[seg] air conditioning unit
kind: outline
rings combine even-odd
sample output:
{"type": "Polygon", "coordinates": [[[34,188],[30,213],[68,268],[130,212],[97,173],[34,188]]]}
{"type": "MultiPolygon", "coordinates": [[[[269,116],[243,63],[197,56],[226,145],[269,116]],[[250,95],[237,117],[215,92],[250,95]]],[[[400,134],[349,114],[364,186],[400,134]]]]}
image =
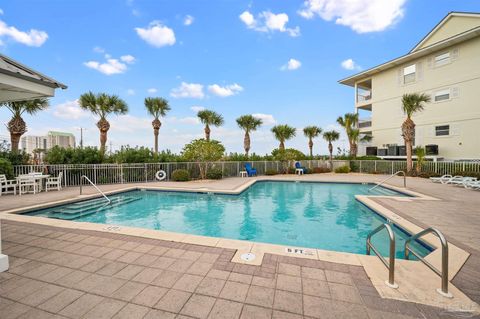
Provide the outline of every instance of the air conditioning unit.
{"type": "Polygon", "coordinates": [[[387,156],[387,154],[388,150],[385,148],[383,149],[377,149],[377,156],[387,156]]]}
{"type": "Polygon", "coordinates": [[[439,153],[439,149],[438,145],[430,144],[425,146],[426,154],[427,155],[438,155],[439,153]]]}
{"type": "Polygon", "coordinates": [[[398,155],[401,156],[406,156],[406,147],[404,146],[398,146],[398,155]]]}
{"type": "Polygon", "coordinates": [[[388,156],[398,156],[399,154],[399,147],[396,145],[389,145],[388,148],[388,156]]]}
{"type": "Polygon", "coordinates": [[[371,147],[366,147],[366,155],[369,156],[376,156],[377,154],[377,147],[375,147],[369,146],[371,147]]]}

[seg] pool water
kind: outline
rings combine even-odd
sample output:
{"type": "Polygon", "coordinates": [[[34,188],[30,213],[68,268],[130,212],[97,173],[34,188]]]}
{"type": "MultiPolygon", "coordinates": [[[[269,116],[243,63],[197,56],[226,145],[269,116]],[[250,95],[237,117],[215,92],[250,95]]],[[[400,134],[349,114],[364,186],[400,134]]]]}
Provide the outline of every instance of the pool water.
{"type": "MultiPolygon", "coordinates": [[[[239,195],[234,195],[138,190],[111,195],[113,205],[105,205],[104,199],[98,199],[46,209],[28,214],[78,221],[128,226],[208,236],[237,239],[276,244],[365,254],[366,236],[380,224],[385,223],[385,219],[356,200],[354,195],[408,196],[380,186],[369,193],[372,184],[319,183],[309,182],[273,182],[265,181],[256,183],[239,195]]],[[[386,231],[382,230],[373,237],[372,241],[382,254],[388,256],[388,239],[386,231]]],[[[398,227],[394,227],[396,239],[396,258],[403,258],[403,246],[408,235],[398,227]]],[[[414,243],[416,250],[423,255],[429,254],[430,249],[421,243],[414,243]]]]}

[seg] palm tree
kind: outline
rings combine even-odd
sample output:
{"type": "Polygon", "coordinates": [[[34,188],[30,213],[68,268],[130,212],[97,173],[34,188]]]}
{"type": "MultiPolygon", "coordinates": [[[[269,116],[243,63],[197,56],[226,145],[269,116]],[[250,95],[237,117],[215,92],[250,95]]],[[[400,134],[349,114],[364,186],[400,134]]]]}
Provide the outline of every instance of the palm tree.
{"type": "Polygon", "coordinates": [[[212,125],[216,127],[223,125],[224,121],[223,117],[219,114],[213,111],[209,110],[202,110],[197,113],[197,116],[204,125],[205,123],[205,139],[210,142],[210,125],[212,125]]]}
{"type": "Polygon", "coordinates": [[[414,113],[422,111],[424,107],[423,103],[427,103],[430,102],[430,96],[426,94],[413,93],[411,94],[404,94],[402,98],[402,106],[403,110],[407,116],[406,120],[402,123],[402,135],[404,139],[406,149],[407,161],[407,172],[411,172],[413,166],[412,159],[412,143],[414,139],[415,135],[415,124],[411,118],[414,113]]]}
{"type": "Polygon", "coordinates": [[[284,151],[285,149],[285,141],[295,137],[296,133],[296,129],[288,125],[277,125],[271,128],[271,130],[277,140],[280,142],[279,147],[279,151],[284,151]]]}
{"type": "Polygon", "coordinates": [[[349,138],[352,142],[351,147],[353,147],[353,151],[352,151],[354,158],[357,154],[358,150],[358,142],[368,142],[372,140],[373,139],[372,135],[364,134],[361,136],[360,130],[356,128],[350,130],[350,134],[349,138]]]}
{"type": "Polygon", "coordinates": [[[262,120],[254,117],[251,115],[243,115],[236,119],[236,121],[239,127],[245,131],[244,142],[244,148],[246,157],[248,158],[249,154],[250,146],[250,133],[251,131],[255,131],[257,128],[263,124],[262,120]]]}
{"type": "Polygon", "coordinates": [[[333,166],[333,147],[332,142],[338,140],[340,135],[339,132],[335,131],[336,130],[332,130],[323,133],[323,137],[328,143],[328,148],[330,156],[330,167],[332,170],[333,166]]]}
{"type": "Polygon", "coordinates": [[[152,98],[154,97],[145,98],[144,103],[148,113],[154,117],[152,124],[154,132],[154,150],[157,155],[158,151],[158,140],[159,130],[162,124],[159,118],[165,116],[167,112],[171,109],[166,99],[160,97],[152,98]]]}
{"type": "Polygon", "coordinates": [[[341,116],[337,118],[337,123],[342,126],[345,130],[347,137],[349,141],[350,151],[350,156],[355,157],[356,157],[357,153],[357,142],[354,138],[355,133],[351,133],[356,129],[358,122],[358,113],[346,113],[342,118],[341,116]]]}
{"type": "Polygon", "coordinates": [[[97,122],[97,126],[100,131],[100,151],[105,154],[105,147],[107,140],[107,133],[110,128],[110,124],[106,118],[110,113],[117,114],[124,114],[128,112],[128,107],[126,103],[116,95],[109,95],[105,93],[99,93],[95,94],[90,92],[81,95],[79,100],[79,104],[82,109],[88,110],[95,115],[100,117],[99,121],[97,122]]]}
{"type": "Polygon", "coordinates": [[[303,129],[303,131],[305,136],[308,137],[309,140],[308,145],[310,153],[310,157],[313,158],[313,138],[314,138],[320,135],[322,131],[322,129],[316,126],[308,126],[303,129]]]}
{"type": "Polygon", "coordinates": [[[43,98],[25,101],[8,102],[0,104],[0,107],[6,107],[13,115],[10,121],[8,122],[7,127],[10,133],[11,141],[11,151],[18,151],[20,139],[23,134],[27,131],[27,126],[25,122],[22,117],[22,114],[26,112],[28,114],[33,115],[39,111],[44,110],[49,107],[49,100],[43,98]]]}

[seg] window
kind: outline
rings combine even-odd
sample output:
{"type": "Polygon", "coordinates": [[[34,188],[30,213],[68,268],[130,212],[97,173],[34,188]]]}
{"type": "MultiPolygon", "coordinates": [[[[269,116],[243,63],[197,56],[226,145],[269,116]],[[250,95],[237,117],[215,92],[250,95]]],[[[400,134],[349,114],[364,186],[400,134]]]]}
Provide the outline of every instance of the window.
{"type": "Polygon", "coordinates": [[[435,92],[434,101],[437,102],[447,100],[451,99],[450,98],[450,89],[445,89],[447,90],[443,90],[435,92]]]}
{"type": "Polygon", "coordinates": [[[440,66],[446,64],[450,62],[450,52],[446,52],[435,56],[434,60],[435,66],[440,66]]]}
{"type": "Polygon", "coordinates": [[[450,125],[443,125],[439,126],[435,126],[435,136],[446,136],[450,135],[450,125]]]}
{"type": "Polygon", "coordinates": [[[404,83],[410,83],[415,81],[416,65],[414,64],[406,67],[405,67],[403,71],[404,83]]]}

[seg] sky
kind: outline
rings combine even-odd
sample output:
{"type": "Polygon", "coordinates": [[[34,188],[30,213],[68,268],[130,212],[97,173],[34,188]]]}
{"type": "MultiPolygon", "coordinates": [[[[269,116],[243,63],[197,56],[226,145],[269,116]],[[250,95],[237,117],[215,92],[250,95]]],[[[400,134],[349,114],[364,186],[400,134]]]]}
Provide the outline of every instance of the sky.
{"type": "MultiPolygon", "coordinates": [[[[278,145],[269,129],[276,124],[288,124],[297,128],[297,136],[285,144],[307,153],[308,147],[302,129],[309,125],[316,125],[325,130],[342,130],[336,123],[336,117],[354,110],[354,89],[337,83],[343,78],[405,54],[450,11],[480,12],[480,0],[387,0],[223,1],[174,0],[161,1],[119,0],[115,1],[3,0],[0,4],[0,52],[67,85],[69,89],[56,91],[55,97],[51,98],[49,109],[33,116],[25,115],[28,128],[26,135],[44,135],[50,130],[72,132],[79,141],[80,127],[85,128],[84,145],[98,146],[99,134],[95,124],[98,119],[78,107],[78,96],[89,91],[116,94],[128,103],[128,115],[110,116],[109,146],[116,150],[122,145],[153,147],[152,119],[144,109],[144,97],[157,96],[167,98],[172,109],[162,121],[158,148],[179,152],[191,139],[203,137],[203,127],[195,117],[199,109],[212,109],[225,117],[224,127],[212,128],[212,138],[222,141],[228,152],[243,152],[243,132],[237,127],[235,118],[249,113],[264,120],[263,126],[252,134],[252,152],[265,155],[278,145]]],[[[3,107],[0,111],[0,135],[8,135],[5,125],[12,115],[3,107]]],[[[314,140],[314,153],[327,154],[327,144],[320,137],[314,140]]],[[[346,147],[346,140],[344,134],[335,146],[346,147]]]]}

